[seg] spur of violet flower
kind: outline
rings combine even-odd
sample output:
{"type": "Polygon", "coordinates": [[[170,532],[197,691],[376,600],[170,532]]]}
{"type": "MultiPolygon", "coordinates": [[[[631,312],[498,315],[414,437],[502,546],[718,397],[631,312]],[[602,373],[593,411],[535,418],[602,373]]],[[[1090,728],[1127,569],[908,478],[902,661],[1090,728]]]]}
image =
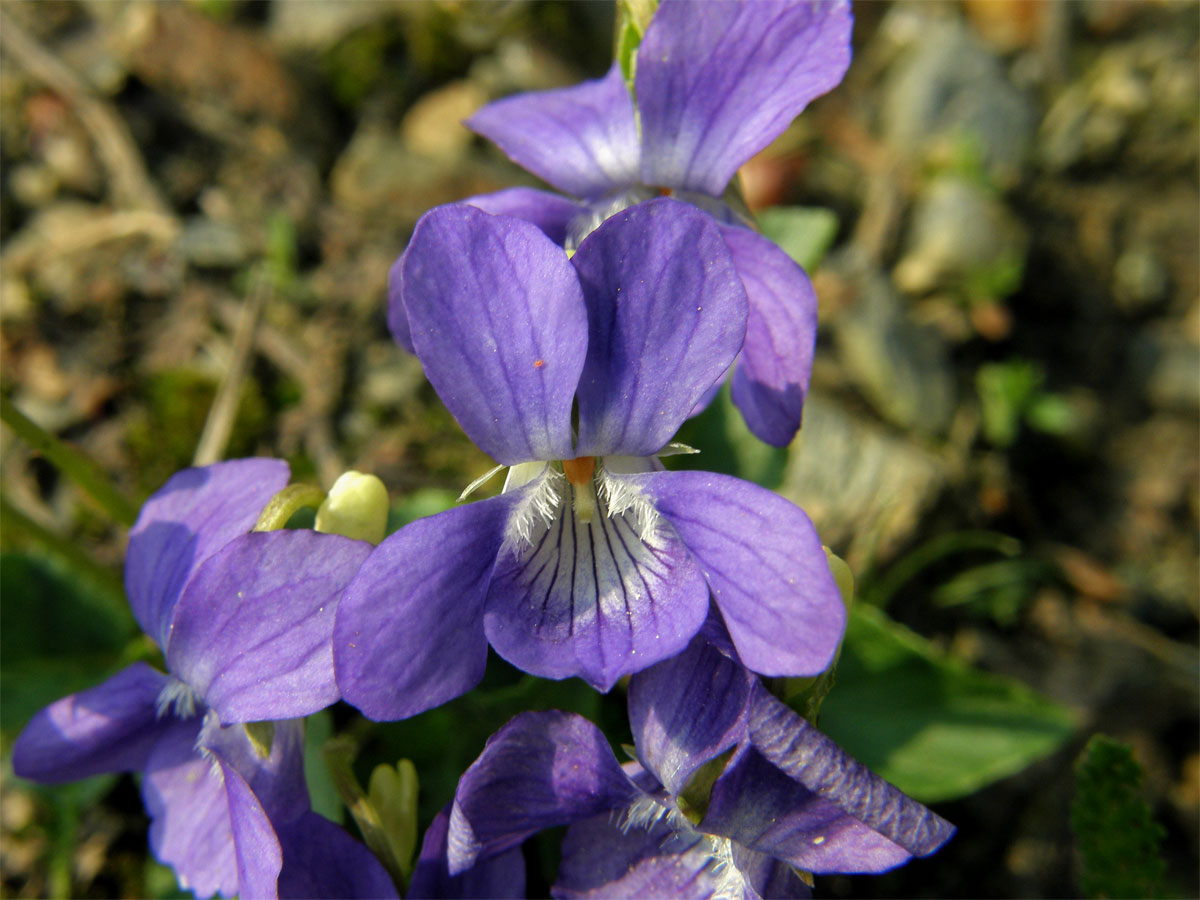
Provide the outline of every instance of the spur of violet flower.
{"type": "Polygon", "coordinates": [[[542,828],[568,824],[554,897],[811,897],[797,870],[814,873],[878,873],[937,850],[955,831],[949,823],[869,771],[776,698],[736,660],[700,634],[684,653],[632,676],[628,703],[639,761],[619,766],[602,732],[577,715],[553,711],[521,714],[499,731],[460,780],[453,803],[447,838],[447,871],[456,872],[512,848],[542,828]]]}
{"type": "Polygon", "coordinates": [[[404,718],[445,702],[476,685],[484,672],[487,644],[520,669],[547,678],[583,677],[598,689],[682,650],[708,615],[710,590],[747,665],[766,674],[816,674],[828,664],[844,629],[844,610],[815,530],[802,510],[771,492],[731,477],[700,472],[665,472],[655,458],[698,400],[731,363],[742,341],[746,300],[719,232],[708,215],[665,197],[624,211],[597,228],[570,258],[533,224],[459,204],[432,210],[418,223],[405,258],[405,312],[417,354],[445,404],[473,441],[510,471],[503,494],[409,524],[379,545],[345,592],[335,626],[335,665],[343,697],[374,719],[404,718]]]}
{"type": "Polygon", "coordinates": [[[244,459],[179,472],[146,502],[130,534],[124,581],[136,619],[163,651],[169,675],[137,662],[94,688],[63,698],[38,713],[17,738],[13,750],[14,773],[36,781],[56,783],[108,772],[140,771],[144,804],[151,818],[150,843],[157,858],[174,869],[181,885],[201,896],[396,896],[387,874],[366,848],[336,825],[311,811],[303,771],[303,725],[294,720],[337,701],[331,646],[333,615],[341,590],[372,548],[368,542],[305,530],[251,533],[262,509],[289,481],[288,464],[273,459],[244,459]]]}
{"type": "MultiPolygon", "coordinates": [[[[488,211],[526,218],[571,250],[610,214],[666,192],[709,212],[719,224],[749,299],[748,321],[740,358],[732,377],[732,397],[753,433],[769,444],[787,446],[798,429],[810,377],[817,326],[816,298],[807,275],[778,247],[752,230],[722,197],[738,168],[783,132],[809,102],[839,84],[849,64],[852,18],[848,3],[759,0],[665,0],[654,14],[636,54],[633,97],[616,62],[605,77],[569,88],[517,95],[490,104],[467,119],[467,126],[493,141],[515,162],[575,199],[523,187],[467,200],[488,211]]],[[[411,350],[405,318],[395,310],[402,295],[400,261],[389,274],[393,335],[411,350]]]]}

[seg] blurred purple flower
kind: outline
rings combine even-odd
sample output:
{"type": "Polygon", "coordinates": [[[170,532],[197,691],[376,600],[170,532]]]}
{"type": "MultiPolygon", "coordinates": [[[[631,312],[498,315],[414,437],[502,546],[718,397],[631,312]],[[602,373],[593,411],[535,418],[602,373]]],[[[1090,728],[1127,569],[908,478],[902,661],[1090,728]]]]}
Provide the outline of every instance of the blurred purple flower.
{"type": "Polygon", "coordinates": [[[443,703],[473,687],[483,675],[488,641],[509,662],[542,678],[581,676],[599,689],[682,650],[708,614],[710,590],[746,664],[765,675],[816,674],[828,664],[844,629],[844,610],[818,538],[803,511],[773,493],[735,478],[700,472],[666,472],[656,459],[697,401],[734,361],[746,322],[746,296],[712,218],[686,204],[664,197],[613,216],[585,239],[571,259],[533,224],[459,204],[432,210],[418,224],[404,259],[404,301],[414,349],[443,401],[475,443],[510,470],[503,494],[413,523],[385,540],[369,557],[340,604],[335,631],[337,678],[344,697],[375,719],[402,718],[443,703]]]}
{"type": "MultiPolygon", "coordinates": [[[[750,301],[741,358],[732,379],[732,396],[754,434],[777,447],[789,444],[799,426],[810,376],[817,324],[815,295],[806,273],[770,241],[756,234],[721,198],[738,168],[782,133],[811,100],[839,84],[849,64],[852,17],[846,2],[737,2],[665,0],[652,18],[637,52],[634,82],[636,107],[616,62],[605,77],[569,88],[518,95],[489,104],[466,121],[469,127],[496,143],[514,161],[577,200],[523,187],[468,200],[487,211],[528,219],[570,250],[612,213],[668,192],[711,213],[719,224],[750,301]]],[[[391,327],[399,342],[412,350],[400,297],[401,265],[390,272],[391,327]]]]}
{"type": "Polygon", "coordinates": [[[143,800],[151,818],[150,843],[157,858],[174,869],[181,885],[201,896],[396,896],[387,874],[365,847],[311,809],[303,772],[303,727],[300,721],[275,721],[269,743],[253,740],[243,723],[292,719],[312,713],[338,700],[331,651],[333,617],[340,592],[372,548],[367,542],[304,530],[250,533],[262,508],[289,480],[287,463],[277,460],[248,458],[180,472],[146,502],[131,532],[124,579],[136,619],[163,651],[170,675],[142,663],[131,665],[95,688],[61,699],[37,714],[17,738],[12,755],[16,775],[52,784],[108,772],[141,771],[143,800]]]}
{"type": "Polygon", "coordinates": [[[699,636],[687,651],[632,677],[629,704],[639,761],[619,766],[603,734],[580,716],[554,711],[520,714],[496,734],[460,781],[452,808],[447,839],[447,869],[454,873],[514,847],[541,828],[568,825],[554,897],[808,897],[810,891],[793,869],[816,873],[878,873],[937,850],[955,831],[950,824],[872,773],[765,690],[758,678],[699,636]]]}

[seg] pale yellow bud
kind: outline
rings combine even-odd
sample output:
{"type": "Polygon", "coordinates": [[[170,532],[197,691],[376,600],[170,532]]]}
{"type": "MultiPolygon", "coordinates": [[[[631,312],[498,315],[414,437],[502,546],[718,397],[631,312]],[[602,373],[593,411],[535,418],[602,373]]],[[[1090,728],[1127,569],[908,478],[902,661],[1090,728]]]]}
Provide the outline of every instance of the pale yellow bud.
{"type": "Polygon", "coordinates": [[[385,535],[389,506],[389,500],[386,489],[377,476],[348,471],[338,478],[317,511],[314,530],[325,533],[333,533],[378,544],[385,535]]]}

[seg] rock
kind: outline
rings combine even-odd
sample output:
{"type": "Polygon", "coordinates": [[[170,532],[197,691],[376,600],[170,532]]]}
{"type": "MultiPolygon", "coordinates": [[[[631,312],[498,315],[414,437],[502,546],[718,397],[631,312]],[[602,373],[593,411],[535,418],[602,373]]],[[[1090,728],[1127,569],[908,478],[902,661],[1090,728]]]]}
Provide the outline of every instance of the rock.
{"type": "Polygon", "coordinates": [[[945,433],[955,408],[955,383],[946,345],[935,329],[914,323],[886,277],[860,254],[848,248],[830,257],[824,265],[842,278],[846,305],[835,321],[834,336],[840,362],[848,376],[882,417],[896,425],[934,434],[945,433]]]}
{"type": "Polygon", "coordinates": [[[236,227],[231,224],[197,216],[186,223],[176,245],[176,249],[189,263],[202,267],[221,267],[232,268],[241,264],[247,259],[248,253],[244,239],[236,227]]]}
{"type": "Polygon", "coordinates": [[[823,542],[840,550],[853,570],[859,571],[893,555],[904,542],[910,539],[923,514],[936,500],[947,481],[941,461],[932,454],[847,411],[842,403],[815,391],[806,400],[804,425],[792,449],[779,493],[801,506],[811,517],[823,542]]]}
{"type": "Polygon", "coordinates": [[[400,127],[404,142],[412,152],[428,157],[453,159],[463,155],[475,137],[461,122],[486,103],[488,98],[480,87],[468,80],[458,80],[445,85],[422,96],[406,113],[400,127]]]}
{"type": "Polygon", "coordinates": [[[1009,295],[1019,286],[1028,244],[1028,236],[1023,227],[994,192],[977,183],[962,177],[948,174],[937,177],[924,188],[917,199],[907,237],[907,250],[893,272],[893,279],[899,289],[919,296],[937,288],[955,288],[972,300],[997,300],[1009,295]]]}
{"type": "MultiPolygon", "coordinates": [[[[894,149],[917,164],[932,159],[944,162],[960,159],[964,152],[976,155],[987,174],[999,184],[1009,186],[1021,177],[1035,126],[1034,110],[1024,95],[1008,80],[998,61],[957,21],[928,21],[915,31],[916,40],[894,64],[886,82],[881,107],[883,137],[894,149]]],[[[910,16],[921,14],[907,7],[899,14],[910,16]]]]}

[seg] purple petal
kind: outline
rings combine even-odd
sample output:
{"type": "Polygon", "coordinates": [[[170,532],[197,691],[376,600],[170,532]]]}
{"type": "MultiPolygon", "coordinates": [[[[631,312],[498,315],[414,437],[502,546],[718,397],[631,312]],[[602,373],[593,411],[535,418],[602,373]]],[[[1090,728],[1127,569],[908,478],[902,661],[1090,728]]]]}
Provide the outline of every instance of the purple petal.
{"type": "Polygon", "coordinates": [[[221,726],[215,715],[209,715],[196,741],[197,750],[219,760],[239,773],[273,822],[284,822],[296,819],[310,810],[310,804],[304,772],[304,722],[298,719],[273,722],[270,752],[264,757],[259,746],[252,744],[243,725],[221,726]]]}
{"type": "MultiPolygon", "coordinates": [[[[840,747],[760,686],[755,692],[749,722],[751,741],[764,760],[794,781],[903,850],[905,856],[926,856],[941,847],[955,832],[952,825],[875,774],[849,756],[840,747]]],[[[864,868],[844,871],[876,871],[864,868]]]]}
{"type": "Polygon", "coordinates": [[[488,594],[484,623],[488,640],[501,656],[523,670],[546,678],[582,677],[599,690],[608,691],[619,678],[679,652],[702,624],[708,609],[708,588],[692,557],[668,527],[657,527],[643,539],[634,509],[610,517],[607,506],[600,505],[587,523],[577,519],[571,500],[565,500],[548,528],[543,522],[526,538],[510,541],[499,553],[488,594]]]}
{"type": "Polygon", "coordinates": [[[493,898],[497,900],[517,900],[526,896],[525,864],[520,848],[514,848],[483,860],[456,876],[450,876],[447,857],[450,808],[449,804],[439,812],[426,831],[406,896],[407,900],[456,900],[460,898],[493,898]]]}
{"type": "Polygon", "coordinates": [[[368,542],[306,530],[285,530],[243,535],[209,558],[191,579],[176,609],[166,653],[168,666],[228,723],[303,717],[339,700],[333,669],[332,640],[335,613],[341,593],[373,548],[368,542]]]}
{"type": "Polygon", "coordinates": [[[222,761],[219,764],[228,806],[228,814],[236,856],[240,896],[250,898],[278,896],[278,881],[282,867],[282,851],[279,840],[259,800],[246,782],[233,767],[222,761]]]}
{"type": "Polygon", "coordinates": [[[550,893],[557,898],[606,898],[619,897],[678,898],[682,900],[707,900],[715,895],[717,877],[712,866],[711,846],[704,837],[693,832],[687,836],[678,836],[662,821],[649,828],[633,827],[624,830],[615,823],[612,815],[593,818],[571,825],[563,842],[558,878],[550,893]]]}
{"type": "Polygon", "coordinates": [[[747,293],[749,309],[745,342],[732,381],[732,397],[753,433],[767,443],[781,447],[789,444],[800,426],[803,403],[808,389],[817,333],[817,298],[804,270],[767,238],[735,225],[721,228],[747,293]]]}
{"type": "Polygon", "coordinates": [[[155,743],[170,724],[169,720],[160,724],[156,712],[156,700],[169,678],[143,663],[135,663],[94,688],[58,700],[35,715],[14,742],[12,759],[14,774],[41,782],[56,783],[75,780],[102,773],[141,769],[155,743]]]}
{"type": "Polygon", "coordinates": [[[239,893],[239,867],[224,780],[218,766],[200,756],[194,749],[199,723],[176,723],[168,734],[159,741],[148,759],[142,785],[143,802],[152,820],[149,835],[151,848],[158,859],[174,869],[181,886],[202,898],[218,893],[229,898],[239,893]]]}
{"type": "Polygon", "coordinates": [[[796,505],[756,485],[728,476],[695,471],[675,471],[634,477],[698,559],[742,662],[751,670],[767,676],[814,675],[824,670],[831,661],[844,631],[845,610],[820,542],[807,516],[796,505]]]}
{"type": "Polygon", "coordinates": [[[578,715],[553,710],[520,714],[489,739],[483,753],[465,772],[456,791],[447,835],[449,872],[459,874],[480,860],[512,848],[540,829],[573,823],[615,809],[625,809],[642,794],[620,768],[601,730],[578,715]]]}
{"type": "Polygon", "coordinates": [[[289,469],[285,461],[272,459],[241,459],[178,472],[146,502],[130,534],[125,570],[125,583],[131,606],[140,625],[162,647],[166,647],[167,631],[175,605],[185,584],[198,565],[238,535],[251,531],[264,505],[289,481],[289,469]]]}
{"type": "Polygon", "coordinates": [[[429,379],[447,407],[478,446],[502,464],[572,457],[571,406],[587,348],[587,315],[575,274],[562,249],[554,244],[534,225],[517,219],[491,215],[464,203],[436,208],[420,219],[403,260],[403,298],[414,346],[429,379]]]}
{"type": "Polygon", "coordinates": [[[345,699],[376,720],[405,718],[441,704],[471,689],[482,677],[487,660],[483,624],[483,606],[491,572],[511,510],[524,494],[518,490],[413,522],[385,540],[369,556],[346,591],[337,613],[334,641],[337,682],[345,699]]]}
{"type": "Polygon", "coordinates": [[[672,795],[677,795],[700,767],[743,740],[746,735],[746,712],[754,677],[749,671],[718,651],[698,635],[683,653],[637,674],[630,680],[628,698],[629,715],[639,758],[672,795]]]}
{"type": "Polygon", "coordinates": [[[746,297],[723,238],[711,216],[669,197],[636,205],[612,217],[585,239],[571,260],[578,272],[587,306],[589,334],[586,360],[578,390],[580,428],[577,455],[625,454],[646,457],[661,449],[734,359],[745,337],[746,297]]]}
{"type": "Polygon", "coordinates": [[[488,104],[465,121],[468,127],[497,144],[510,159],[561,191],[583,198],[594,198],[638,180],[639,148],[633,103],[618,66],[615,62],[605,78],[586,81],[573,87],[518,95],[488,104]]]}
{"type": "Polygon", "coordinates": [[[811,100],[839,84],[849,64],[852,21],[848,3],[720,2],[691,3],[666,1],[659,7],[638,50],[635,81],[643,144],[642,179],[645,183],[701,191],[719,197],[739,167],[778,136],[811,100]]]}
{"type": "Polygon", "coordinates": [[[282,868],[278,880],[278,894],[280,898],[397,898],[396,889],[386,871],[373,854],[361,842],[354,839],[342,828],[314,812],[307,812],[297,819],[278,827],[277,831],[282,850],[282,868]]]}
{"type": "Polygon", "coordinates": [[[734,863],[745,882],[744,891],[744,900],[811,900],[813,895],[810,887],[803,882],[794,868],[769,856],[734,843],[731,848],[734,863]]]}
{"type": "Polygon", "coordinates": [[[886,871],[910,859],[909,852],[847,813],[837,803],[816,794],[772,765],[752,747],[743,749],[714,785],[708,810],[700,828],[725,836],[738,843],[813,873],[872,873],[886,871]]]}
{"type": "Polygon", "coordinates": [[[387,280],[388,291],[387,320],[389,330],[397,344],[411,354],[415,354],[408,318],[407,310],[404,304],[402,279],[405,254],[401,254],[389,269],[387,280]]]}
{"type": "Polygon", "coordinates": [[[516,187],[489,194],[472,196],[462,201],[494,215],[502,215],[521,219],[536,225],[557,245],[563,245],[567,237],[569,225],[574,218],[587,213],[587,207],[561,195],[525,187],[516,187]]]}

